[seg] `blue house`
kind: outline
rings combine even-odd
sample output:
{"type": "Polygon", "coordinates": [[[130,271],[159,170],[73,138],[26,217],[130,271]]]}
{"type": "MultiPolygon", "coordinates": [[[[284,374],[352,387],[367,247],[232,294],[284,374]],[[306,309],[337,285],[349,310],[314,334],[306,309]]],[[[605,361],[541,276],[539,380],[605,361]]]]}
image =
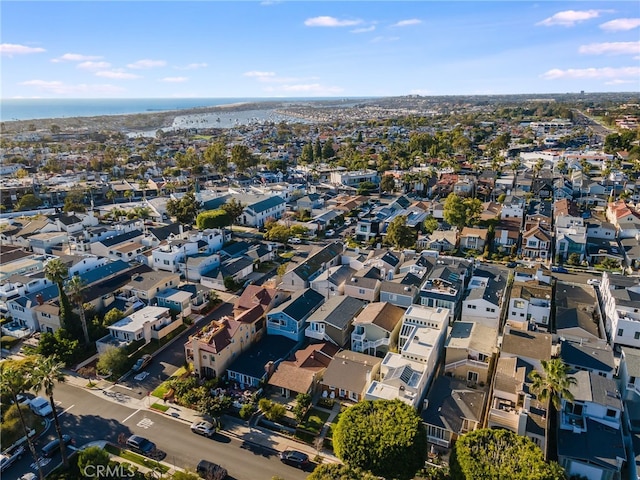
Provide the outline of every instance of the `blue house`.
{"type": "Polygon", "coordinates": [[[300,343],[304,339],[307,320],[311,315],[324,301],[324,296],[311,288],[295,293],[290,300],[271,310],[267,315],[267,335],[280,335],[300,343]]]}

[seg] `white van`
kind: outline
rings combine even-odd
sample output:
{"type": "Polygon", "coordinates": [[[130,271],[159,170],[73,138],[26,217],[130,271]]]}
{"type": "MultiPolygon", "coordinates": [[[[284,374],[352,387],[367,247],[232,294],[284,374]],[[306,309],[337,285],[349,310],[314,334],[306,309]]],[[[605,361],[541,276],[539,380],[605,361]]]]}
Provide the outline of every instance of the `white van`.
{"type": "Polygon", "coordinates": [[[35,414],[40,416],[45,417],[53,413],[50,403],[44,398],[39,396],[30,401],[29,405],[31,409],[35,414]]]}

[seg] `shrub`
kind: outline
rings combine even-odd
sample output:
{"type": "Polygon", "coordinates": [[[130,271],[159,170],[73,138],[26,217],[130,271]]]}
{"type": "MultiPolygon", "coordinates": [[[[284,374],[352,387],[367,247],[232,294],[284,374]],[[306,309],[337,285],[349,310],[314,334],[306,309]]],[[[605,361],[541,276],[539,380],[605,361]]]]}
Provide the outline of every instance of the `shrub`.
{"type": "Polygon", "coordinates": [[[19,339],[11,336],[4,336],[0,337],[0,344],[1,348],[9,350],[18,343],[19,339]]]}

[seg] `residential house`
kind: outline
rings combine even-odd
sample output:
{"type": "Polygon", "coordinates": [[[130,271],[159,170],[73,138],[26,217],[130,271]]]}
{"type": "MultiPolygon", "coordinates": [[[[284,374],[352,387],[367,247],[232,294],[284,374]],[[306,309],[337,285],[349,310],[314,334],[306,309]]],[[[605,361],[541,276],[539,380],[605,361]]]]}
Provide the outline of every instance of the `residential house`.
{"type": "Polygon", "coordinates": [[[152,271],[147,271],[138,273],[132,277],[130,282],[122,288],[123,292],[126,297],[135,297],[149,304],[152,300],[156,298],[157,294],[165,290],[179,286],[180,282],[180,276],[175,273],[152,271]]]}
{"type": "Polygon", "coordinates": [[[267,313],[267,331],[268,335],[274,335],[283,336],[300,343],[304,339],[307,320],[313,313],[325,301],[324,296],[310,288],[294,293],[290,299],[267,313]]]}
{"type": "Polygon", "coordinates": [[[360,183],[365,182],[370,182],[376,184],[380,183],[380,178],[378,174],[375,170],[362,170],[360,171],[332,171],[330,177],[330,182],[335,185],[343,185],[357,188],[360,183]]]}
{"type": "Polygon", "coordinates": [[[578,343],[591,345],[606,344],[600,322],[600,317],[597,300],[594,295],[593,288],[583,285],[572,284],[563,282],[557,282],[555,294],[556,314],[556,333],[566,340],[578,343]]]}
{"type": "Polygon", "coordinates": [[[327,398],[354,402],[358,402],[364,399],[368,386],[378,377],[382,360],[379,358],[357,352],[344,350],[334,355],[332,360],[327,368],[321,381],[322,398],[327,398]]]}
{"type": "Polygon", "coordinates": [[[394,278],[393,280],[383,281],[380,290],[380,303],[388,302],[394,305],[407,308],[417,301],[422,283],[422,278],[410,272],[406,272],[394,278]]]}
{"type": "Polygon", "coordinates": [[[556,217],[555,223],[555,253],[565,260],[573,254],[577,254],[581,261],[585,258],[587,238],[587,229],[584,223],[584,219],[580,217],[574,217],[566,215],[556,217]]]}
{"type": "Polygon", "coordinates": [[[612,479],[622,479],[622,469],[627,460],[622,422],[623,404],[615,380],[601,376],[596,373],[587,371],[578,371],[572,374],[577,382],[568,386],[573,397],[572,400],[562,399],[562,407],[560,411],[557,445],[558,461],[568,475],[585,477],[590,480],[607,478],[612,479]]]}
{"type": "Polygon", "coordinates": [[[361,271],[357,272],[351,277],[346,280],[344,284],[344,295],[356,298],[369,302],[373,302],[378,301],[380,290],[382,284],[381,279],[381,271],[376,267],[372,266],[361,271]]]}
{"type": "Polygon", "coordinates": [[[14,275],[30,275],[44,270],[45,265],[43,256],[28,252],[19,247],[13,247],[2,244],[0,252],[0,282],[4,281],[14,275]]]}
{"type": "Polygon", "coordinates": [[[437,447],[451,448],[458,437],[481,427],[487,395],[487,392],[483,389],[469,387],[466,382],[449,376],[441,376],[436,378],[430,390],[421,416],[426,428],[427,440],[431,450],[437,451],[437,447]]]}
{"type": "Polygon", "coordinates": [[[570,372],[582,370],[590,371],[607,378],[613,379],[617,371],[616,362],[612,348],[607,343],[598,343],[600,344],[576,342],[564,339],[560,343],[560,357],[570,372]]]}
{"type": "Polygon", "coordinates": [[[514,282],[512,285],[506,319],[507,324],[515,328],[523,330],[528,330],[530,325],[536,325],[546,329],[549,325],[549,321],[551,317],[551,300],[553,291],[551,286],[538,280],[531,280],[524,282],[514,282]]]}
{"type": "Polygon", "coordinates": [[[511,218],[509,219],[501,219],[495,227],[494,234],[494,247],[500,248],[498,247],[510,248],[516,244],[517,246],[520,235],[521,224],[522,220],[515,218],[511,218]]]}
{"type": "Polygon", "coordinates": [[[34,253],[43,255],[47,254],[51,254],[54,249],[59,249],[63,248],[63,245],[68,243],[68,234],[65,232],[42,232],[40,233],[35,233],[28,238],[28,246],[34,253]]]}
{"type": "Polygon", "coordinates": [[[616,345],[640,348],[640,282],[639,278],[610,275],[605,272],[602,277],[599,289],[606,333],[610,343],[615,349],[616,345]]]}
{"type": "Polygon", "coordinates": [[[192,312],[192,307],[191,303],[192,299],[192,293],[185,291],[171,288],[156,294],[157,306],[169,308],[174,313],[180,314],[184,317],[190,315],[192,312]]]}
{"type": "Polygon", "coordinates": [[[338,295],[344,295],[344,290],[345,282],[355,274],[356,270],[347,265],[340,265],[328,268],[310,282],[310,288],[320,293],[327,298],[338,295]]]}
{"type": "Polygon", "coordinates": [[[351,334],[351,350],[382,358],[391,350],[397,346],[398,338],[405,310],[390,303],[384,302],[374,302],[367,305],[356,318],[353,323],[354,328],[351,334]]]}
{"type": "Polygon", "coordinates": [[[319,308],[315,310],[307,320],[308,325],[305,331],[305,336],[316,341],[328,341],[341,348],[347,346],[350,341],[353,320],[365,306],[365,302],[353,297],[347,296],[329,297],[319,308]]]}
{"type": "Polygon", "coordinates": [[[488,385],[490,383],[489,368],[492,360],[497,351],[498,330],[496,328],[478,323],[463,321],[453,322],[445,343],[445,353],[444,370],[445,374],[455,377],[466,382],[471,387],[488,385]]]}
{"type": "Polygon", "coordinates": [[[618,373],[625,400],[633,402],[637,405],[640,400],[640,349],[624,346],[620,348],[620,360],[618,373]]]}
{"type": "Polygon", "coordinates": [[[449,230],[437,230],[429,234],[419,236],[416,244],[417,248],[436,251],[441,253],[452,252],[457,248],[458,242],[458,232],[457,228],[449,230]]]}
{"type": "Polygon", "coordinates": [[[547,448],[547,439],[548,417],[545,404],[539,401],[531,390],[531,382],[529,375],[535,368],[526,360],[517,356],[501,356],[497,363],[486,423],[488,428],[503,428],[529,438],[545,452],[547,448]]]}
{"type": "Polygon", "coordinates": [[[262,227],[268,218],[278,219],[281,218],[286,209],[286,201],[280,196],[275,195],[264,198],[260,197],[246,203],[245,209],[239,218],[241,224],[254,227],[262,227]]]}
{"type": "Polygon", "coordinates": [[[618,228],[620,228],[620,224],[627,222],[634,222],[639,220],[640,216],[637,211],[633,210],[624,200],[620,200],[608,203],[605,213],[607,220],[618,228]]]}
{"type": "Polygon", "coordinates": [[[58,287],[55,285],[50,285],[43,289],[12,298],[7,300],[6,305],[8,311],[8,315],[12,318],[14,323],[29,330],[31,332],[35,332],[40,330],[36,313],[33,309],[36,305],[41,305],[58,297],[58,287]]]}
{"type": "Polygon", "coordinates": [[[123,347],[135,341],[140,341],[144,343],[149,343],[152,339],[159,340],[178,328],[183,325],[182,318],[173,320],[169,308],[153,306],[149,306],[143,308],[116,322],[108,327],[110,333],[96,342],[98,353],[102,353],[112,346],[119,348],[123,347]]]}
{"type": "Polygon", "coordinates": [[[388,352],[385,356],[380,366],[380,379],[372,381],[366,392],[365,398],[370,400],[383,399],[398,399],[416,408],[420,406],[433,377],[442,352],[444,339],[448,324],[448,313],[447,309],[412,306],[405,313],[399,335],[398,353],[388,352]]]}
{"type": "Polygon", "coordinates": [[[519,265],[514,269],[514,282],[523,282],[535,280],[551,285],[551,272],[548,267],[540,263],[530,267],[519,265]]]}
{"type": "Polygon", "coordinates": [[[232,278],[235,283],[241,282],[251,274],[254,270],[254,264],[252,258],[245,256],[230,258],[222,262],[220,266],[202,274],[200,281],[202,285],[214,289],[224,291],[228,290],[225,284],[225,278],[232,278]]]}
{"type": "Polygon", "coordinates": [[[251,388],[256,389],[260,388],[262,384],[267,382],[280,363],[282,361],[289,357],[296,348],[296,342],[287,338],[266,336],[259,342],[253,345],[241,355],[237,356],[227,369],[227,378],[241,389],[251,388]]]}
{"type": "Polygon", "coordinates": [[[522,235],[522,252],[523,258],[531,260],[537,260],[545,262],[550,261],[551,243],[551,235],[538,224],[526,231],[522,235]]]}
{"type": "Polygon", "coordinates": [[[96,256],[109,257],[109,251],[120,245],[132,242],[141,242],[144,236],[143,231],[136,229],[125,233],[121,233],[113,236],[90,243],[90,252],[96,256]]]}
{"type": "Polygon", "coordinates": [[[294,352],[290,358],[279,363],[268,382],[269,386],[275,388],[278,393],[285,398],[294,398],[299,394],[305,394],[314,395],[319,392],[320,383],[326,370],[339,348],[330,342],[324,342],[309,345],[294,352]]]}
{"type": "Polygon", "coordinates": [[[307,210],[310,212],[315,209],[320,209],[324,205],[324,201],[320,194],[315,193],[311,193],[300,198],[296,202],[296,206],[298,210],[307,210]]]}
{"type": "Polygon", "coordinates": [[[488,229],[480,228],[464,227],[460,233],[459,242],[460,249],[483,251],[487,241],[488,235],[488,229]]]}
{"type": "Polygon", "coordinates": [[[463,320],[481,323],[495,328],[499,328],[501,308],[507,284],[507,279],[503,271],[484,265],[476,269],[467,286],[467,292],[462,302],[462,311],[461,316],[463,320]]]}
{"type": "Polygon", "coordinates": [[[525,198],[514,195],[507,195],[504,200],[502,204],[501,212],[500,217],[502,219],[522,219],[524,216],[525,202],[525,198]]]}
{"type": "Polygon", "coordinates": [[[340,242],[333,242],[325,246],[301,263],[295,266],[284,274],[282,280],[282,288],[288,290],[294,291],[309,288],[311,282],[327,269],[340,264],[341,256],[345,249],[345,245],[340,242]]]}
{"type": "Polygon", "coordinates": [[[450,316],[449,321],[453,322],[460,314],[462,298],[464,292],[465,282],[465,275],[468,275],[470,271],[470,265],[461,264],[457,267],[453,265],[437,264],[429,274],[421,287],[419,295],[420,305],[432,307],[439,307],[448,309],[450,316]]]}

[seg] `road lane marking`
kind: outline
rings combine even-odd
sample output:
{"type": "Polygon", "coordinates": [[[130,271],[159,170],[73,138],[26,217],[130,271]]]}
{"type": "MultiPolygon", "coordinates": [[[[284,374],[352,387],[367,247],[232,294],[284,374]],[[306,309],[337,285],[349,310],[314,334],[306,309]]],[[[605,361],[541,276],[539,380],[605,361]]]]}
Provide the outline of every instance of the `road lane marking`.
{"type": "Polygon", "coordinates": [[[62,413],[66,413],[72,408],[76,405],[74,404],[73,404],[64,410],[63,411],[62,413]]]}
{"type": "Polygon", "coordinates": [[[147,429],[152,426],[154,422],[150,419],[146,417],[144,417],[141,421],[137,423],[137,426],[147,429]]]}
{"type": "Polygon", "coordinates": [[[133,413],[124,419],[121,423],[125,423],[127,420],[131,418],[139,412],[142,410],[140,409],[137,410],[133,413]]]}

